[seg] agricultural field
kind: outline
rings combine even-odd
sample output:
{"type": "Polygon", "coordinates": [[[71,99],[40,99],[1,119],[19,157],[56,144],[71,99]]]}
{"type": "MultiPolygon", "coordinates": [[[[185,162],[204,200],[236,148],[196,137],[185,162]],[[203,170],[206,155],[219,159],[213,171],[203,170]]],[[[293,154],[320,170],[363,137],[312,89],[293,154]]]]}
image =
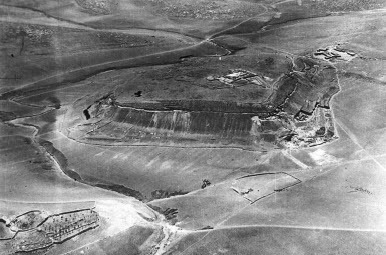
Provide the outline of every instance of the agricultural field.
{"type": "Polygon", "coordinates": [[[53,1],[0,0],[0,255],[25,254],[73,255],[78,254],[141,254],[162,255],[171,254],[386,254],[386,110],[386,65],[385,2],[381,0],[272,0],[258,1],[240,0],[212,1],[142,0],[75,0],[53,1]]]}

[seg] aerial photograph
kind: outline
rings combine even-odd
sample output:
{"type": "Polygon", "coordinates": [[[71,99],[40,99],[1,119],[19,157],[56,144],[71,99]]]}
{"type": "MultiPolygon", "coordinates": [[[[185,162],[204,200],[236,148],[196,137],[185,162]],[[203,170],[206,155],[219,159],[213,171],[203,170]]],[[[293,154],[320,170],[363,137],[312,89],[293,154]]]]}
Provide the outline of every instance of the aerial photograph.
{"type": "Polygon", "coordinates": [[[386,0],[0,0],[0,255],[288,255],[386,255],[386,0]]]}

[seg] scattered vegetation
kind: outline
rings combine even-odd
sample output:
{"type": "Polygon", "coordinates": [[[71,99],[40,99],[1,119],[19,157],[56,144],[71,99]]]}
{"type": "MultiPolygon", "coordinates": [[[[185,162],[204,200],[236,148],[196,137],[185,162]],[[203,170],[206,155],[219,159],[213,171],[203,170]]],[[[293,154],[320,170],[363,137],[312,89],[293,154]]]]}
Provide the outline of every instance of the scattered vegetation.
{"type": "Polygon", "coordinates": [[[211,182],[209,180],[205,179],[204,178],[201,188],[203,189],[211,185],[211,182]]]}

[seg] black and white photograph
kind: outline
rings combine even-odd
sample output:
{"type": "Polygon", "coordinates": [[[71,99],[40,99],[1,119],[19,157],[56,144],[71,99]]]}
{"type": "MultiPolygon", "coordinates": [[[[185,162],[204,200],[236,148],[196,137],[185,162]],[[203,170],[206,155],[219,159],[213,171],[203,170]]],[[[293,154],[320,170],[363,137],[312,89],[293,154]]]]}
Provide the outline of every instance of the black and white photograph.
{"type": "Polygon", "coordinates": [[[386,0],[0,0],[0,255],[386,255],[386,0]]]}

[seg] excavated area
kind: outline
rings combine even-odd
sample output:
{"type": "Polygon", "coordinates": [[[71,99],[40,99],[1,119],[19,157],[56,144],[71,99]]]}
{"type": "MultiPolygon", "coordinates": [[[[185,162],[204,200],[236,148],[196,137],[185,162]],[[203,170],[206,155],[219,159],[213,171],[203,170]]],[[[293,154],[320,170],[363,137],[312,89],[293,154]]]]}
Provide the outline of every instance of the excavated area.
{"type": "Polygon", "coordinates": [[[336,136],[329,104],[331,97],[339,91],[335,68],[323,61],[305,57],[280,56],[268,53],[254,57],[229,56],[224,61],[213,59],[207,60],[191,59],[177,69],[169,66],[149,69],[137,74],[138,85],[134,86],[121,85],[113,92],[98,98],[80,100],[67,112],[64,133],[71,138],[84,143],[107,145],[148,145],[214,147],[234,147],[252,150],[265,150],[275,148],[293,148],[313,146],[334,140],[336,136]],[[169,87],[174,86],[173,99],[161,87],[166,81],[169,87]],[[143,89],[138,97],[138,88],[143,89]]]}

